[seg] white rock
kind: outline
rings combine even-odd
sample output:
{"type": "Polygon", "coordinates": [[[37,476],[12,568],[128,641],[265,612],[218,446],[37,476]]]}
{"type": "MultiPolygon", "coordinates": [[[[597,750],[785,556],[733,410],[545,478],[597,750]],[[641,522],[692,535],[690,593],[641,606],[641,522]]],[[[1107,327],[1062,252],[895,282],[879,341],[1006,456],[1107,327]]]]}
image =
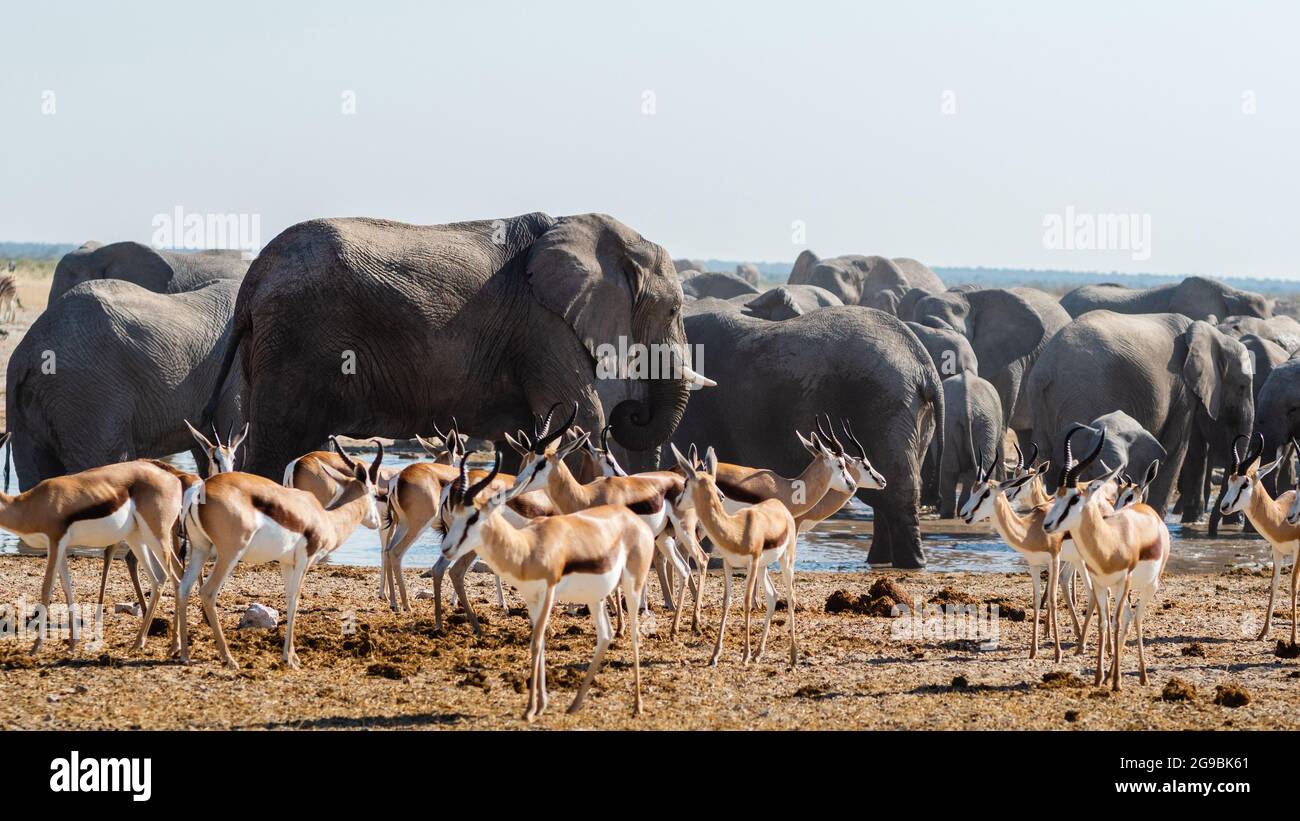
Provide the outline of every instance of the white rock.
{"type": "Polygon", "coordinates": [[[654,637],[657,632],[657,622],[654,614],[650,613],[642,616],[639,620],[639,624],[640,632],[643,637],[654,637]]]}
{"type": "Polygon", "coordinates": [[[249,604],[241,619],[237,629],[251,628],[262,629],[272,629],[277,626],[279,615],[277,610],[258,603],[249,604]]]}
{"type": "Polygon", "coordinates": [[[416,593],[415,597],[417,600],[428,599],[432,599],[436,598],[435,592],[430,589],[421,589],[416,593]]]}
{"type": "Polygon", "coordinates": [[[139,618],[142,614],[139,605],[134,602],[128,603],[120,602],[115,604],[113,612],[116,614],[127,614],[139,618]]]}

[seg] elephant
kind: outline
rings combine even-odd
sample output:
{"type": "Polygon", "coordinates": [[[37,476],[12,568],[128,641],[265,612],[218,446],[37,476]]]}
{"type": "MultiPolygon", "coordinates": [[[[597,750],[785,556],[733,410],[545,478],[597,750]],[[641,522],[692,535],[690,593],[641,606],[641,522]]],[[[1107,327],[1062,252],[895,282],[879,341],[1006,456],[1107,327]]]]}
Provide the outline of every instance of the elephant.
{"type": "MultiPolygon", "coordinates": [[[[1265,379],[1256,399],[1255,432],[1262,434],[1264,441],[1263,452],[1268,460],[1293,437],[1300,437],[1300,358],[1291,358],[1283,362],[1276,364],[1265,379]]],[[[1288,459],[1277,472],[1264,479],[1265,485],[1272,494],[1276,489],[1289,487],[1293,479],[1288,459]]]]}
{"type": "Polygon", "coordinates": [[[1238,338],[1243,338],[1247,335],[1252,335],[1270,342],[1286,350],[1288,357],[1300,349],[1300,323],[1291,317],[1283,315],[1276,315],[1267,319],[1245,316],[1231,316],[1218,324],[1219,329],[1228,335],[1238,338]]]}
{"type": "Polygon", "coordinates": [[[945,286],[934,272],[915,260],[904,258],[893,260],[878,256],[850,255],[820,260],[810,251],[804,251],[797,260],[787,284],[808,284],[820,286],[835,294],[846,305],[861,305],[875,308],[897,315],[898,303],[911,288],[922,288],[932,291],[943,291],[945,286]]]}
{"type": "Polygon", "coordinates": [[[673,260],[674,268],[680,277],[688,273],[696,274],[706,272],[707,268],[704,261],[682,258],[673,260]]]}
{"type": "Polygon", "coordinates": [[[968,371],[979,374],[978,360],[970,343],[963,335],[951,329],[924,325],[914,322],[906,322],[907,327],[916,335],[931,357],[942,378],[947,378],[968,371]]]}
{"type": "Polygon", "coordinates": [[[1049,294],[1032,288],[952,290],[919,299],[913,311],[914,320],[920,324],[957,331],[968,339],[978,362],[978,373],[997,388],[1004,417],[1003,424],[1017,432],[1021,442],[1028,441],[1031,419],[1024,389],[1025,382],[1037,358],[1056,333],[1070,322],[1070,318],[1049,294]]]}
{"type": "Polygon", "coordinates": [[[746,298],[745,296],[733,297],[732,300],[744,300],[742,312],[750,316],[776,321],[792,318],[823,307],[836,306],[843,304],[835,295],[820,287],[808,285],[782,285],[770,289],[757,296],[746,298]]]}
{"type": "Polygon", "coordinates": [[[136,242],[125,241],[104,245],[92,241],[65,255],[57,262],[47,302],[52,306],[58,298],[82,282],[106,279],[127,280],[155,293],[175,293],[192,290],[213,279],[241,280],[251,264],[239,251],[212,250],[189,253],[155,249],[136,242]]]}
{"type": "Polygon", "coordinates": [[[321,446],[330,434],[406,439],[427,430],[429,420],[457,418],[461,432],[498,441],[505,432],[527,427],[556,403],[578,404],[577,423],[587,430],[601,430],[609,419],[616,458],[631,473],[657,463],[659,445],[668,439],[685,410],[690,387],[704,384],[689,366],[681,317],[683,292],[667,251],[606,214],[558,217],[533,213],[512,218],[420,226],[369,218],[315,219],[292,226],[271,240],[251,266],[238,294],[222,375],[241,357],[246,381],[246,416],[251,425],[244,470],[279,480],[288,461],[321,446]]]}
{"type": "Polygon", "coordinates": [[[172,294],[157,294],[128,281],[110,279],[89,281],[73,288],[37,318],[8,361],[6,411],[20,487],[25,490],[48,478],[134,458],[155,458],[190,450],[201,471],[208,460],[186,427],[186,420],[200,420],[211,394],[217,389],[219,403],[213,422],[224,434],[241,423],[240,394],[243,372],[235,370],[218,380],[218,372],[226,351],[239,281],[219,278],[196,290],[172,294]]]}
{"type": "Polygon", "coordinates": [[[1133,417],[1120,409],[1098,417],[1085,425],[1072,441],[1072,446],[1078,454],[1091,453],[1104,431],[1106,436],[1097,460],[1079,472],[1083,481],[1098,478],[1123,465],[1123,472],[1139,478],[1145,474],[1152,462],[1158,461],[1163,465],[1169,455],[1160,442],[1133,417]]]}
{"type": "Polygon", "coordinates": [[[945,423],[942,452],[937,454],[940,466],[938,471],[939,517],[945,519],[954,518],[958,509],[957,488],[961,487],[960,505],[964,505],[983,465],[978,464],[979,454],[993,456],[992,465],[1000,469],[1003,461],[1003,414],[997,390],[991,383],[969,370],[943,379],[945,423]]]}
{"type": "Polygon", "coordinates": [[[886,489],[861,491],[858,496],[875,510],[874,534],[868,561],[912,569],[924,565],[918,517],[921,464],[932,438],[942,437],[944,418],[943,392],[939,376],[923,347],[898,319],[881,311],[854,306],[829,307],[780,322],[770,322],[727,310],[693,314],[684,321],[691,346],[705,352],[704,366],[718,386],[694,394],[672,440],[683,452],[693,443],[702,448],[712,445],[722,461],[771,469],[790,477],[805,469],[809,459],[794,432],[814,429],[816,414],[827,413],[833,419],[846,418],[861,435],[870,462],[887,480],[886,489]]]}
{"type": "Polygon", "coordinates": [[[680,283],[684,296],[696,298],[713,297],[725,299],[741,295],[753,296],[759,294],[758,288],[734,274],[723,272],[712,272],[698,274],[680,283]]]}
{"type": "Polygon", "coordinates": [[[1054,336],[1040,355],[1028,379],[1034,441],[1050,453],[1059,447],[1067,430],[1078,420],[1093,419],[1115,410],[1123,410],[1157,438],[1169,457],[1150,490],[1149,504],[1162,513],[1167,509],[1173,485],[1177,480],[1182,496],[1200,496],[1209,448],[1229,447],[1234,436],[1253,427],[1254,409],[1250,355],[1244,345],[1205,322],[1174,313],[1131,315],[1095,310],[1071,322],[1054,336]],[[1198,444],[1190,442],[1195,431],[1207,437],[1198,444]]]}
{"type": "Polygon", "coordinates": [[[1132,288],[1112,283],[1080,286],[1061,297],[1060,304],[1073,318],[1094,310],[1107,310],[1127,314],[1179,313],[1197,321],[1239,315],[1268,319],[1273,314],[1273,300],[1253,292],[1240,290],[1206,277],[1190,276],[1180,282],[1145,288],[1132,288]]]}
{"type": "Polygon", "coordinates": [[[938,292],[923,288],[910,288],[899,301],[897,307],[897,315],[905,321],[913,321],[915,317],[915,306],[921,300],[938,292]]]}
{"type": "Polygon", "coordinates": [[[742,263],[736,265],[735,272],[736,275],[753,286],[757,287],[759,283],[759,269],[752,263],[742,263]]]}

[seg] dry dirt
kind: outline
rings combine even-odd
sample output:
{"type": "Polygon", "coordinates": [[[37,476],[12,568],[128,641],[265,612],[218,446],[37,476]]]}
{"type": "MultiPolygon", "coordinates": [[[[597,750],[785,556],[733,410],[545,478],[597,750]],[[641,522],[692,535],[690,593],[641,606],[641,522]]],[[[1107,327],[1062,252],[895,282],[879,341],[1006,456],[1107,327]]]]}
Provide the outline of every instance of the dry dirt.
{"type": "MultiPolygon", "coordinates": [[[[1068,617],[1062,612],[1064,659],[1056,664],[1048,644],[1028,660],[1029,620],[998,619],[998,649],[983,649],[967,638],[890,635],[903,622],[856,607],[878,582],[877,594],[898,593],[954,603],[1002,600],[1004,616],[1029,605],[1026,575],[878,572],[870,575],[802,573],[797,580],[801,663],[789,669],[787,613],[779,608],[766,655],[759,663],[741,667],[740,607],[734,608],[720,666],[706,668],[722,593],[716,572],[706,594],[706,636],[666,637],[668,620],[662,610],[642,647],[646,714],[631,716],[630,644],[616,640],[584,710],[574,717],[563,714],[589,659],[595,634],[589,618],[557,613],[547,642],[551,708],[534,726],[545,728],[1128,728],[1300,728],[1300,661],[1275,642],[1289,635],[1289,613],[1275,618],[1270,642],[1242,637],[1263,615],[1268,578],[1240,573],[1170,575],[1158,596],[1147,626],[1150,685],[1138,685],[1136,646],[1126,648],[1122,693],[1092,686],[1092,657],[1074,657],[1068,617]],[[1242,707],[1240,695],[1216,696],[1222,684],[1242,689],[1249,699],[1242,707]],[[824,611],[827,600],[850,605],[833,614],[824,611]]],[[[475,640],[459,612],[451,616],[446,634],[434,630],[432,600],[415,600],[413,614],[394,616],[376,600],[377,570],[322,566],[307,578],[297,644],[303,667],[296,672],[282,668],[283,590],[277,568],[239,568],[218,604],[240,671],[221,667],[195,601],[189,611],[194,661],[185,667],[168,659],[168,638],[153,636],[142,655],[129,650],[138,621],[127,614],[108,614],[103,646],[69,655],[63,643],[48,643],[37,658],[17,639],[0,640],[0,728],[520,728],[529,626],[517,599],[509,615],[496,608],[487,575],[470,574],[471,595],[486,623],[484,638],[475,640]],[[275,630],[235,630],[241,612],[253,600],[281,610],[281,626],[275,630]]],[[[37,597],[45,560],[37,557],[0,556],[0,603],[37,597]]],[[[83,598],[98,582],[98,560],[73,559],[73,575],[83,598]]],[[[123,565],[117,564],[110,578],[109,603],[132,598],[123,565]]],[[[431,584],[411,570],[407,578],[412,595],[431,584]]],[[[167,593],[160,608],[170,619],[173,601],[167,593]]]]}

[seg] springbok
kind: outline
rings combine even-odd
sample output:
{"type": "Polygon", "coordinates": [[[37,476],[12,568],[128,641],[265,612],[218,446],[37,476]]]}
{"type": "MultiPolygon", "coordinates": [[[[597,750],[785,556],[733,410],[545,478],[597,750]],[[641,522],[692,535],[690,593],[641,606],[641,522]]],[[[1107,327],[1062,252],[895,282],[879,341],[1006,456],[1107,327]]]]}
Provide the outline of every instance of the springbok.
{"type": "Polygon", "coordinates": [[[1238,449],[1240,440],[1248,437],[1240,434],[1233,443],[1233,463],[1227,476],[1220,511],[1225,516],[1239,511],[1244,513],[1258,532],[1269,542],[1272,552],[1273,573],[1268,604],[1263,624],[1255,640],[1263,640],[1269,632],[1279,586],[1281,569],[1286,558],[1291,557],[1293,564],[1291,587],[1292,621],[1291,644],[1295,646],[1297,625],[1297,582],[1300,575],[1293,566],[1300,543],[1300,514],[1292,521],[1291,511],[1297,511],[1296,490],[1289,490],[1273,500],[1261,480],[1280,465],[1287,454],[1282,449],[1272,463],[1263,466],[1259,464],[1263,443],[1262,434],[1257,449],[1252,436],[1249,442],[1246,457],[1242,457],[1238,449]]]}
{"type": "MultiPolygon", "coordinates": [[[[673,514],[673,501],[683,492],[684,480],[680,475],[667,471],[656,471],[627,476],[600,477],[586,484],[579,482],[563,460],[584,445],[588,437],[587,433],[561,444],[559,437],[573,425],[579,407],[575,401],[568,420],[555,431],[534,442],[530,448],[506,434],[507,442],[524,456],[517,479],[521,492],[544,488],[560,513],[572,513],[599,505],[622,505],[641,516],[654,534],[659,559],[685,580],[690,572],[676,549],[676,542],[694,543],[682,534],[673,514]]],[[[670,610],[675,608],[671,590],[671,579],[666,572],[661,572],[660,579],[665,607],[670,610]]]]}
{"type": "MultiPolygon", "coordinates": [[[[47,479],[17,496],[0,492],[0,528],[13,533],[26,544],[47,551],[47,563],[41,593],[42,608],[48,614],[56,571],[60,576],[65,596],[72,607],[73,597],[67,554],[70,545],[107,548],[125,541],[152,581],[152,589],[134,648],[141,651],[161,595],[164,579],[177,580],[175,525],[181,509],[182,486],[175,475],[151,460],[138,460],[93,468],[79,473],[47,479]]],[[[69,640],[70,650],[75,650],[80,632],[74,624],[69,640]]],[[[45,638],[43,628],[31,648],[33,655],[39,651],[45,638]]],[[[0,449],[8,440],[11,433],[0,434],[0,449]]]]}
{"type": "Polygon", "coordinates": [[[442,545],[442,557],[451,563],[475,554],[516,589],[526,603],[532,625],[529,693],[524,719],[531,722],[547,708],[545,638],[550,616],[556,601],[587,605],[596,628],[596,644],[593,658],[568,713],[579,711],[614,634],[604,601],[620,587],[627,602],[631,626],[636,714],[642,713],[638,612],[655,547],[655,536],[641,518],[622,505],[596,505],[577,512],[541,518],[518,529],[502,514],[507,499],[524,491],[528,481],[518,481],[507,493],[486,493],[498,475],[501,454],[498,449],[493,470],[471,486],[462,458],[459,475],[450,488],[445,502],[450,524],[442,545]]]}
{"type": "Polygon", "coordinates": [[[350,458],[336,440],[332,440],[350,473],[330,477],[344,486],[342,495],[328,508],[309,492],[285,487],[263,477],[240,472],[221,473],[198,484],[185,494],[184,518],[191,545],[187,565],[178,591],[176,626],[182,663],[188,663],[187,607],[190,594],[207,560],[215,555],[215,566],[198,593],[222,660],[233,669],[239,668],[228,649],[214,603],[237,563],[260,564],[274,561],[280,563],[286,590],[287,616],[283,663],[296,670],[300,665],[292,640],[300,590],[305,573],[347,539],[359,524],[375,530],[380,524],[374,490],[383,456],[382,442],[370,468],[350,458]]]}
{"type": "Polygon", "coordinates": [[[1144,503],[1137,503],[1118,511],[1104,500],[1104,492],[1123,469],[1123,464],[1090,483],[1080,483],[1078,477],[1100,454],[1106,435],[1104,431],[1093,451],[1081,461],[1071,465],[1070,439],[1076,432],[1087,429],[1077,424],[1066,436],[1066,461],[1069,466],[1062,474],[1053,504],[1044,521],[1044,530],[1051,535],[1068,531],[1075,542],[1088,570],[1097,602],[1101,634],[1110,640],[1099,640],[1095,684],[1103,683],[1103,658],[1106,644],[1112,645],[1111,681],[1113,690],[1119,691],[1121,659],[1131,614],[1136,618],[1140,683],[1147,684],[1143,631],[1146,608],[1157,591],[1162,573],[1170,554],[1171,536],[1160,514],[1144,503]],[[1112,620],[1109,608],[1109,598],[1114,595],[1116,602],[1112,620]],[[1131,591],[1136,596],[1136,607],[1129,606],[1128,596],[1131,591]]]}
{"type": "MultiPolygon", "coordinates": [[[[744,567],[746,574],[746,587],[743,597],[743,609],[745,621],[745,647],[742,664],[758,660],[764,651],[776,605],[776,594],[772,585],[764,583],[767,599],[766,615],[757,653],[751,656],[750,613],[760,579],[766,579],[768,564],[780,561],[787,594],[791,641],[790,662],[792,667],[799,663],[795,623],[796,599],[794,584],[794,566],[798,532],[793,516],[785,505],[775,499],[767,499],[732,513],[727,512],[716,482],[718,463],[715,451],[709,447],[700,470],[673,445],[671,450],[686,478],[685,494],[701,525],[723,559],[724,592],[717,640],[708,666],[716,666],[721,655],[731,594],[731,570],[744,567]]],[[[707,575],[707,562],[703,566],[707,575]]]]}
{"type": "Polygon", "coordinates": [[[8,274],[0,275],[0,323],[6,323],[13,322],[16,318],[16,310],[23,307],[18,295],[16,278],[12,273],[15,269],[11,263],[8,274]]]}

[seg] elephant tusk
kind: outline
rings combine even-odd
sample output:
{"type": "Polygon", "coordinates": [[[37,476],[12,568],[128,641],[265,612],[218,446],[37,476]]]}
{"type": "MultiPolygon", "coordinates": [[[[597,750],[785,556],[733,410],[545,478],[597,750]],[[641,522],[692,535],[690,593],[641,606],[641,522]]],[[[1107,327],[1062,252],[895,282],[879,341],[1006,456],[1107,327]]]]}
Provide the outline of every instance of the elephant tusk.
{"type": "Polygon", "coordinates": [[[683,365],[682,370],[684,376],[693,388],[710,387],[715,387],[717,382],[706,377],[687,366],[683,365]]]}

